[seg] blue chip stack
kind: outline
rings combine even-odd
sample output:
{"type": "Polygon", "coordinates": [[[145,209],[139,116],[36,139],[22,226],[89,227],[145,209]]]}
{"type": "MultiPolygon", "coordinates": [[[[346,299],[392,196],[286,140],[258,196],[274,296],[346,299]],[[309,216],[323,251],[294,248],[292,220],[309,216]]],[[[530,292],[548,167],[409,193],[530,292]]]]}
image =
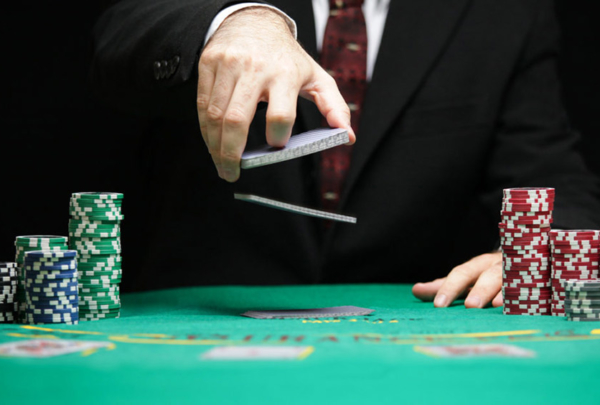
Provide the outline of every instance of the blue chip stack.
{"type": "Polygon", "coordinates": [[[13,323],[15,319],[16,305],[17,298],[16,296],[18,280],[17,273],[17,264],[13,262],[0,262],[0,323],[13,323]]]}
{"type": "Polygon", "coordinates": [[[25,257],[25,253],[31,251],[59,251],[68,250],[68,238],[64,236],[48,235],[28,235],[26,236],[17,236],[15,241],[16,253],[15,261],[17,265],[17,271],[18,285],[16,297],[17,302],[16,307],[17,323],[26,323],[25,315],[26,305],[24,282],[23,265],[25,257]]]}
{"type": "Polygon", "coordinates": [[[25,297],[26,298],[25,321],[30,324],[45,324],[54,323],[77,324],[79,319],[78,300],[77,252],[72,250],[63,251],[31,251],[25,253],[24,264],[23,268],[25,297]]]}

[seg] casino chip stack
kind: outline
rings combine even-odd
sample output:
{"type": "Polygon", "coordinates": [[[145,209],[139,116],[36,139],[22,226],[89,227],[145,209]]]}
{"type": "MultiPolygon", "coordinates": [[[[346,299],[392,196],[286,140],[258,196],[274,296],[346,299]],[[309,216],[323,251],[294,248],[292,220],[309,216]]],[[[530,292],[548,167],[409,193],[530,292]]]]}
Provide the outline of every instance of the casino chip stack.
{"type": "Polygon", "coordinates": [[[26,303],[24,280],[24,275],[22,269],[26,252],[33,251],[62,251],[68,249],[68,238],[64,236],[46,235],[32,235],[28,236],[17,236],[15,241],[17,270],[18,280],[17,301],[18,323],[26,323],[25,317],[26,303]]]}
{"type": "Polygon", "coordinates": [[[554,201],[555,190],[551,188],[513,188],[504,190],[501,215],[500,232],[503,266],[503,283],[502,287],[504,303],[503,314],[512,315],[549,315],[551,308],[551,293],[550,249],[548,233],[552,222],[552,213],[554,201]]]}
{"type": "Polygon", "coordinates": [[[566,296],[564,308],[566,314],[567,320],[583,322],[596,321],[600,321],[600,280],[569,280],[563,282],[565,290],[566,296]]]}
{"type": "Polygon", "coordinates": [[[120,317],[120,305],[119,285],[122,276],[121,257],[120,223],[123,218],[121,210],[123,195],[119,193],[93,193],[74,193],[71,198],[70,205],[70,212],[71,218],[69,225],[70,247],[78,252],[79,270],[79,309],[80,320],[96,320],[120,317]]]}
{"type": "Polygon", "coordinates": [[[65,251],[30,251],[25,253],[23,270],[26,301],[25,319],[28,324],[44,324],[55,323],[78,324],[78,288],[76,251],[67,250],[65,251]]]}
{"type": "Polygon", "coordinates": [[[552,315],[557,316],[564,316],[565,312],[565,300],[567,297],[564,284],[567,280],[594,280],[598,278],[599,274],[600,244],[600,231],[594,230],[552,230],[550,233],[550,239],[552,250],[552,284],[553,288],[552,311],[552,315]]]}
{"type": "Polygon", "coordinates": [[[15,319],[15,313],[17,308],[16,304],[17,300],[17,285],[18,281],[17,270],[17,264],[13,262],[0,262],[0,323],[13,323],[15,319]]]}

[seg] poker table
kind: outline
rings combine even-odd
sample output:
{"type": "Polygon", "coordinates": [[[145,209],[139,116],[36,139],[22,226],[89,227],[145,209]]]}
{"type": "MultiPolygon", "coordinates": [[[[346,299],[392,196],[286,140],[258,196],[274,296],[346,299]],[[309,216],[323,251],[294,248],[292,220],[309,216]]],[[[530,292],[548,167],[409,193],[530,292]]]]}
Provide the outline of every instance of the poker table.
{"type": "Polygon", "coordinates": [[[600,325],[567,321],[563,318],[546,316],[503,316],[501,308],[467,309],[459,303],[447,309],[437,309],[414,298],[408,285],[333,285],[329,286],[243,287],[238,286],[189,288],[122,294],[122,318],[69,325],[0,325],[0,343],[37,339],[91,340],[109,342],[105,348],[44,358],[0,357],[0,404],[53,403],[173,403],[241,404],[380,403],[598,403],[600,380],[600,325]],[[313,308],[352,305],[374,309],[372,315],[356,317],[291,319],[255,319],[239,315],[248,310],[313,308]],[[293,359],[207,359],[202,356],[215,347],[240,347],[244,346],[304,346],[303,354],[293,359]],[[514,357],[503,350],[474,350],[507,346],[524,351],[530,355],[514,357]],[[443,355],[429,351],[437,347],[452,348],[443,355]]]}

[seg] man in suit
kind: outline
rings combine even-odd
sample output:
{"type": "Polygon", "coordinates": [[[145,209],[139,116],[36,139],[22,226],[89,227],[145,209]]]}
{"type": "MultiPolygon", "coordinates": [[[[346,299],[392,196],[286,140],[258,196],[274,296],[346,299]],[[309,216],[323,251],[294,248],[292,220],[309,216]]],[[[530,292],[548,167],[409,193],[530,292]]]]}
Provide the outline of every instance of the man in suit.
{"type": "MultiPolygon", "coordinates": [[[[569,127],[561,105],[555,68],[557,33],[550,1],[422,0],[367,1],[358,5],[365,12],[369,37],[366,92],[359,108],[360,122],[351,121],[351,112],[330,73],[319,66],[319,1],[273,1],[276,10],[259,5],[230,10],[240,2],[197,0],[125,0],[110,8],[97,23],[94,80],[99,93],[118,106],[154,117],[160,116],[199,121],[201,134],[222,182],[215,182],[207,154],[197,150],[193,135],[200,137],[196,129],[176,140],[177,150],[164,193],[186,196],[162,210],[162,224],[157,224],[150,261],[158,272],[173,267],[191,268],[201,262],[203,270],[176,277],[178,284],[246,283],[250,284],[370,282],[412,282],[437,277],[436,281],[414,285],[413,291],[420,299],[433,299],[436,306],[445,307],[467,292],[466,307],[501,305],[501,256],[490,252],[495,246],[502,188],[533,185],[556,187],[555,226],[567,228],[600,227],[597,181],[587,171],[574,146],[578,138],[569,127]],[[270,211],[260,207],[241,207],[230,200],[233,187],[289,202],[323,205],[323,169],[318,155],[239,174],[239,159],[245,147],[267,142],[274,146],[285,145],[291,134],[319,127],[324,118],[329,126],[349,129],[352,155],[340,194],[335,196],[335,210],[355,213],[359,224],[324,224],[314,219],[270,211]],[[256,109],[259,102],[268,102],[267,109],[256,109]],[[459,264],[468,254],[476,257],[459,264]]],[[[339,1],[328,4],[330,17],[348,5],[339,1]]]]}

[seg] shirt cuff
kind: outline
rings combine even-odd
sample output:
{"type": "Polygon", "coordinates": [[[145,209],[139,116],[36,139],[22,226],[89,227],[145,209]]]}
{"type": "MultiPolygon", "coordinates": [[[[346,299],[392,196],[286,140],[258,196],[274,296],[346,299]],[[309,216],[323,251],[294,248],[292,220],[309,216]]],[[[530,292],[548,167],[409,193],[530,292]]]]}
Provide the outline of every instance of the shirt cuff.
{"type": "Polygon", "coordinates": [[[204,42],[204,46],[206,44],[227,17],[228,17],[235,12],[248,7],[260,7],[269,8],[275,11],[283,17],[286,21],[295,38],[297,39],[297,27],[295,21],[288,16],[287,14],[275,7],[268,5],[260,3],[255,3],[249,2],[247,3],[243,3],[230,6],[224,9],[217,14],[213,20],[205,37],[204,42]]]}

